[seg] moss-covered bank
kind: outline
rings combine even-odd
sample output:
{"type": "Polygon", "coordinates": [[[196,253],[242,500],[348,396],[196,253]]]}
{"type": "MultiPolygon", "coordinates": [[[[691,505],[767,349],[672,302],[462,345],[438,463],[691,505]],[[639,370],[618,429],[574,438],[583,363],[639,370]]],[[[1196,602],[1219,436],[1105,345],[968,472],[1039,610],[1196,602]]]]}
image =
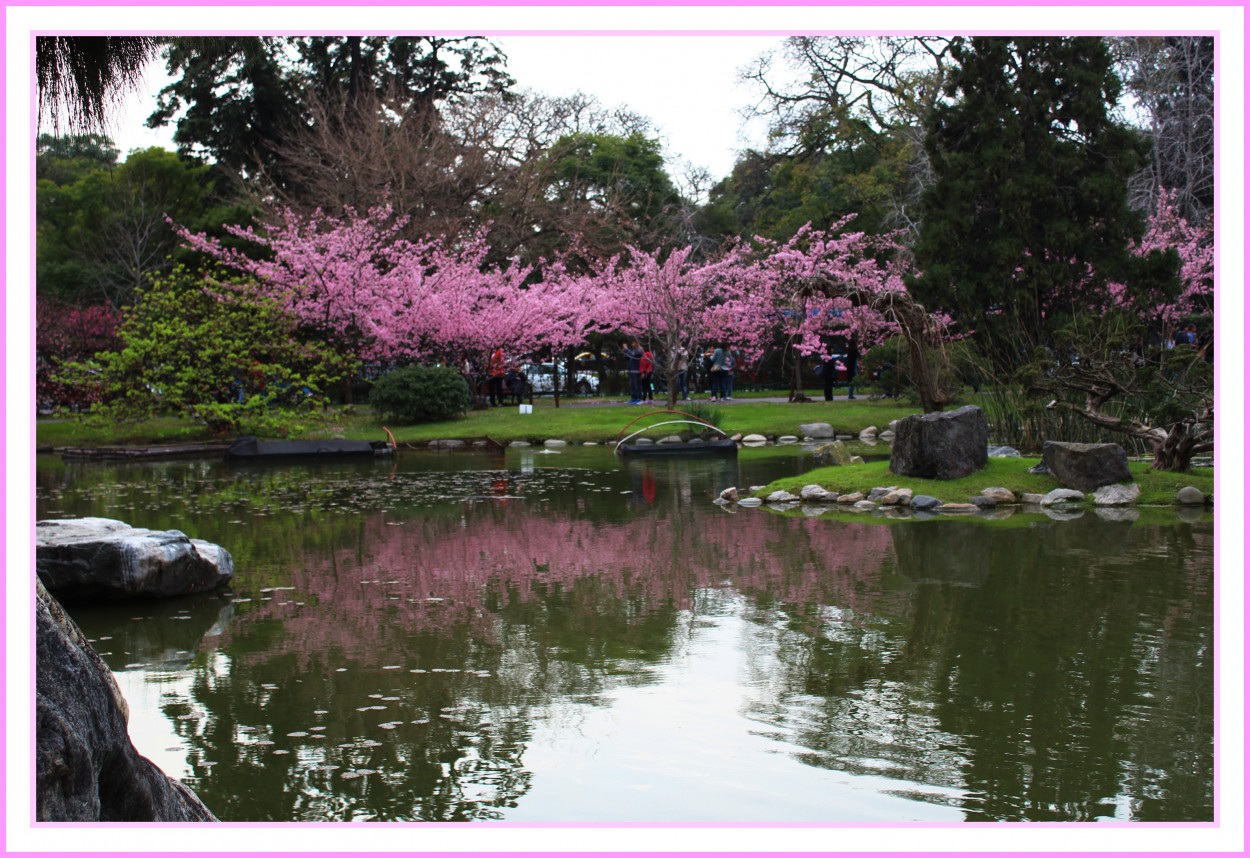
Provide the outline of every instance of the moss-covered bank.
{"type": "MultiPolygon", "coordinates": [[[[758,497],[766,497],[774,491],[783,490],[797,495],[802,487],[814,484],[837,494],[866,493],[875,487],[894,486],[911,488],[915,495],[929,495],[947,503],[966,503],[987,487],[1005,487],[1019,496],[1026,493],[1044,494],[1061,487],[1053,475],[1028,473],[1029,469],[1040,462],[1038,458],[991,458],[984,469],[964,478],[953,480],[937,480],[898,476],[889,471],[889,461],[874,461],[856,465],[820,467],[801,475],[778,480],[752,493],[758,497]]],[[[1130,470],[1142,492],[1135,505],[1175,505],[1177,491],[1186,486],[1194,486],[1210,500],[1214,492],[1214,471],[1207,469],[1198,469],[1185,474],[1151,470],[1147,463],[1130,462],[1130,470]]],[[[1093,505],[1088,494],[1082,503],[1093,505]]]]}

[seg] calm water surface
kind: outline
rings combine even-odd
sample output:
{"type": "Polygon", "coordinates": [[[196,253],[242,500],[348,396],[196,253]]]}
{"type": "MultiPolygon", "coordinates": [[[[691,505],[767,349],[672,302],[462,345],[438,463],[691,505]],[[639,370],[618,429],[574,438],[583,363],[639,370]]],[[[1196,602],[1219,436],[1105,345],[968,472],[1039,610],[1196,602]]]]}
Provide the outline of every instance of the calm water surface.
{"type": "Polygon", "coordinates": [[[809,465],[796,457],[619,465],[605,447],[558,452],[511,451],[505,456],[404,453],[397,462],[245,468],[207,461],[126,465],[70,464],[42,456],[37,465],[37,514],[41,519],[98,515],[214,541],[233,553],[237,576],[228,591],[170,602],[68,607],[117,676],[131,707],[131,734],[140,751],[193,787],[220,819],[232,821],[841,822],[1213,819],[1213,524],[1209,514],[1183,518],[1173,511],[921,521],[718,507],[710,502],[724,486],[761,484],[809,465]]]}

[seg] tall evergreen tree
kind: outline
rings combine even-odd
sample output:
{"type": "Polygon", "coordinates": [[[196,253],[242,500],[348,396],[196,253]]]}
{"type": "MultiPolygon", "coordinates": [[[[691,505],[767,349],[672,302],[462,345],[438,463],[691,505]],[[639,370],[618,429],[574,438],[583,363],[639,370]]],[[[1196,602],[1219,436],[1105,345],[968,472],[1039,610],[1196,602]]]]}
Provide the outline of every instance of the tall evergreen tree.
{"type": "Polygon", "coordinates": [[[919,279],[914,288],[927,307],[946,309],[974,330],[997,369],[1009,369],[1067,320],[1096,309],[1090,297],[1107,280],[1144,285],[1145,278],[1174,276],[1174,266],[1130,256],[1129,245],[1142,234],[1143,220],[1128,207],[1127,182],[1145,163],[1149,147],[1142,137],[1111,118],[1121,88],[1103,39],[1091,37],[981,37],[958,41],[952,51],[958,65],[947,86],[948,101],[935,110],[926,143],[936,179],[925,195],[921,231],[915,250],[919,279]]]}

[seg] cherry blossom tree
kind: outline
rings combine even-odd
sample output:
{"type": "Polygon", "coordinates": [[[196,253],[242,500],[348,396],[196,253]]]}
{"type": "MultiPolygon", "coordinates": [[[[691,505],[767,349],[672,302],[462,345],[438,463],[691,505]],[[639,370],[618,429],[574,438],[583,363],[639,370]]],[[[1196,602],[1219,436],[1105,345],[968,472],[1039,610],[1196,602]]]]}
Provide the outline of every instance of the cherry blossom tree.
{"type": "Polygon", "coordinates": [[[1164,339],[1169,328],[1188,315],[1209,315],[1213,313],[1214,275],[1214,245],[1212,230],[1207,226],[1192,223],[1182,215],[1176,191],[1165,190],[1161,192],[1141,240],[1132,246],[1132,252],[1139,257],[1175,251],[1179,259],[1179,293],[1173,296],[1156,294],[1136,295],[1125,284],[1111,283],[1108,288],[1114,305],[1137,310],[1144,322],[1161,325],[1164,339]]]}
{"type": "Polygon", "coordinates": [[[220,264],[248,275],[310,333],[360,363],[449,358],[465,351],[484,352],[502,343],[521,345],[533,337],[523,319],[533,316],[532,301],[522,299],[523,285],[531,270],[514,262],[502,267],[484,264],[490,248],[484,230],[456,240],[429,237],[416,241],[401,237],[407,219],[395,216],[389,207],[379,205],[361,214],[347,207],[341,217],[318,211],[308,216],[284,209],[273,224],[260,229],[230,225],[226,233],[251,245],[245,251],[204,235],[177,228],[185,243],[220,264]]]}
{"type": "MultiPolygon", "coordinates": [[[[382,205],[361,214],[349,208],[340,216],[280,211],[272,224],[262,228],[228,227],[226,233],[250,246],[245,250],[179,227],[186,245],[247,276],[307,331],[358,363],[429,359],[462,362],[501,347],[515,355],[541,351],[556,357],[596,332],[614,331],[645,340],[656,354],[661,377],[667,382],[669,407],[676,403],[676,359],[714,341],[740,349],[750,360],[782,336],[804,355],[824,353],[831,333],[851,334],[867,345],[898,329],[915,345],[913,359],[924,363],[923,348],[935,342],[942,325],[912,301],[902,280],[906,259],[894,237],[880,237],[850,230],[850,216],[821,231],[807,226],[786,242],[744,241],[711,260],[689,246],[654,252],[633,247],[606,261],[578,264],[575,254],[529,266],[515,259],[491,265],[489,234],[484,230],[458,237],[403,238],[404,220],[382,205]]],[[[926,410],[938,410],[947,399],[926,373],[920,373],[926,410]]]]}
{"type": "Polygon", "coordinates": [[[744,333],[759,348],[770,331],[779,327],[799,354],[829,356],[826,343],[831,334],[854,335],[860,343],[872,344],[897,331],[905,338],[925,413],[941,410],[951,396],[940,386],[935,368],[931,366],[931,351],[947,333],[950,317],[929,312],[909,295],[904,278],[910,261],[895,235],[878,236],[849,230],[854,215],[839,220],[823,231],[807,225],[784,243],[758,238],[735,248],[718,264],[718,276],[736,278],[740,289],[716,312],[724,328],[744,333]]]}
{"type": "Polygon", "coordinates": [[[613,319],[618,332],[641,339],[658,354],[657,371],[666,384],[667,407],[673,408],[676,402],[677,362],[683,351],[687,357],[695,355],[700,345],[725,335],[718,322],[717,309],[737,286],[732,277],[716,274],[716,265],[700,260],[692,246],[666,251],[646,251],[630,246],[626,253],[603,263],[596,273],[597,290],[605,318],[613,319]]]}

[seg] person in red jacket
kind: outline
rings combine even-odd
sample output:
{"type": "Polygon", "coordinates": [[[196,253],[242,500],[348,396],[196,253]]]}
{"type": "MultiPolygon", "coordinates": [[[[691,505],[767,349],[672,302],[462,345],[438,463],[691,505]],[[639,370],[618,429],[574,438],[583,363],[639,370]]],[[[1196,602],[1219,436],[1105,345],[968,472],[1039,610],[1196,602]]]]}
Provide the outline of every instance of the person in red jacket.
{"type": "Polygon", "coordinates": [[[645,350],[640,360],[640,378],[641,400],[649,404],[653,402],[653,387],[654,361],[653,356],[650,350],[645,350]]]}
{"type": "Polygon", "coordinates": [[[504,381],[507,370],[507,365],[502,349],[497,348],[491,355],[488,366],[488,393],[490,406],[501,406],[505,404],[504,381]]]}

